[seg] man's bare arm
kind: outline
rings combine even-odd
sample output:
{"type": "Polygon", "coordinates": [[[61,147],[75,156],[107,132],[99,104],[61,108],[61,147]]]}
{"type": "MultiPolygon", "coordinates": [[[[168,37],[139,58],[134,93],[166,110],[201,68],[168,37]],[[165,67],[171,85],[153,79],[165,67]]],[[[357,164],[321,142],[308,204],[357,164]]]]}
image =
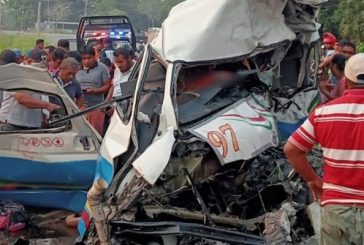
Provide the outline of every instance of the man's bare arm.
{"type": "Polygon", "coordinates": [[[108,94],[105,100],[106,101],[110,101],[112,99],[114,91],[114,86],[111,86],[109,90],[108,94]]]}
{"type": "Polygon", "coordinates": [[[289,140],[284,147],[284,151],[286,155],[289,162],[297,173],[301,175],[308,183],[310,187],[313,192],[315,198],[317,199],[321,196],[322,188],[322,178],[319,176],[317,174],[309,163],[307,157],[307,153],[297,147],[292,143],[289,140]]]}
{"type": "Polygon", "coordinates": [[[26,93],[22,92],[16,92],[14,96],[18,103],[29,108],[34,109],[45,109],[51,112],[52,111],[58,108],[59,108],[59,106],[51,103],[40,100],[34,99],[33,97],[26,93]]]}
{"type": "Polygon", "coordinates": [[[84,102],[84,96],[81,96],[75,99],[77,100],[75,101],[76,105],[80,108],[83,106],[84,102]]]}

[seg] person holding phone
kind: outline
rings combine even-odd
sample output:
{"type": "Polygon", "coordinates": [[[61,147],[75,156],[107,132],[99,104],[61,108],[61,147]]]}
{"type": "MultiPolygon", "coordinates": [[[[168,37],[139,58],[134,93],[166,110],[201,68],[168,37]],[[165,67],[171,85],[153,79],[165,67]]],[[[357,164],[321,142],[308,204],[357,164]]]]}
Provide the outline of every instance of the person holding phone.
{"type": "MultiPolygon", "coordinates": [[[[105,96],[109,91],[111,85],[111,81],[109,71],[107,67],[103,64],[97,61],[94,48],[91,46],[87,46],[81,51],[82,56],[82,60],[83,68],[76,75],[76,80],[80,83],[84,96],[84,106],[87,108],[101,103],[105,100],[105,96]]],[[[104,118],[105,114],[99,109],[97,109],[87,114],[87,119],[96,130],[102,135],[103,133],[104,118]]]]}

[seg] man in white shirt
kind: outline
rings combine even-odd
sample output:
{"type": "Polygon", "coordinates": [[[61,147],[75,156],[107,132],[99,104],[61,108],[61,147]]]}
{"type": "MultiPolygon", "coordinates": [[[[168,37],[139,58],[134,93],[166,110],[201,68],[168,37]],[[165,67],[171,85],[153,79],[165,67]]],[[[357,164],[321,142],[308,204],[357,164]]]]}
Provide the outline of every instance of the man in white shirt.
{"type": "Polygon", "coordinates": [[[133,56],[134,58],[134,51],[131,49],[124,47],[123,47],[116,49],[114,52],[114,62],[116,69],[115,68],[114,78],[112,82],[112,86],[108,93],[107,100],[117,97],[122,95],[120,84],[128,81],[130,75],[133,69],[134,65],[133,56]]]}
{"type": "MultiPolygon", "coordinates": [[[[117,48],[114,52],[114,59],[115,71],[114,76],[111,87],[109,91],[107,96],[106,101],[110,101],[113,98],[118,97],[122,95],[120,84],[128,81],[135,64],[133,59],[134,57],[134,51],[127,47],[117,48]]],[[[112,109],[107,110],[105,119],[104,128],[104,132],[106,132],[109,122],[110,118],[114,112],[114,108],[110,108],[112,109]]]]}
{"type": "Polygon", "coordinates": [[[41,94],[34,92],[13,92],[5,91],[0,112],[0,131],[26,130],[35,129],[41,128],[42,120],[43,120],[42,109],[44,109],[51,112],[60,107],[59,105],[54,104],[41,100],[41,94]]]}
{"type": "MultiPolygon", "coordinates": [[[[3,91],[3,99],[1,100],[0,119],[0,131],[9,131],[20,130],[35,129],[40,128],[43,120],[42,109],[44,109],[51,112],[60,107],[59,105],[53,104],[42,100],[41,94],[34,92],[29,91],[25,92],[19,92],[3,91]]],[[[0,54],[0,58],[2,64],[16,63],[16,53],[10,50],[6,50],[0,54]]]]}

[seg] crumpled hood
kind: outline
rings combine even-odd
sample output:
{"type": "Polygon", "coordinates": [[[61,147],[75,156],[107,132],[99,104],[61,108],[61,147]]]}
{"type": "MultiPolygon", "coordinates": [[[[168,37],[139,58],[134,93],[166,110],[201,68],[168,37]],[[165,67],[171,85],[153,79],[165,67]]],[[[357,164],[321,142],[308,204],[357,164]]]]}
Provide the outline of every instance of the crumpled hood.
{"type": "Polygon", "coordinates": [[[228,0],[221,1],[211,0],[187,0],[174,7],[165,21],[158,36],[152,44],[154,49],[158,51],[160,55],[170,62],[177,61],[194,62],[218,60],[246,55],[256,50],[257,48],[264,47],[287,40],[292,40],[296,38],[295,34],[285,23],[285,19],[282,13],[287,2],[286,0],[228,0]]]}

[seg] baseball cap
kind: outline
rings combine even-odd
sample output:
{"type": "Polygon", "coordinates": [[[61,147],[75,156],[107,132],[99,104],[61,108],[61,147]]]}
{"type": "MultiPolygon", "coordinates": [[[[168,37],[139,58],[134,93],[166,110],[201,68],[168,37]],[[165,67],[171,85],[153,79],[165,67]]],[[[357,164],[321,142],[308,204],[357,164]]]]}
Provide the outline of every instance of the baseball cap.
{"type": "Polygon", "coordinates": [[[364,79],[362,79],[362,78],[364,74],[364,53],[361,53],[354,55],[348,60],[346,65],[345,68],[345,77],[351,81],[355,83],[364,84],[364,79]]]}
{"type": "Polygon", "coordinates": [[[323,34],[323,43],[329,43],[334,44],[337,40],[335,36],[331,33],[329,32],[327,32],[323,34]]]}

